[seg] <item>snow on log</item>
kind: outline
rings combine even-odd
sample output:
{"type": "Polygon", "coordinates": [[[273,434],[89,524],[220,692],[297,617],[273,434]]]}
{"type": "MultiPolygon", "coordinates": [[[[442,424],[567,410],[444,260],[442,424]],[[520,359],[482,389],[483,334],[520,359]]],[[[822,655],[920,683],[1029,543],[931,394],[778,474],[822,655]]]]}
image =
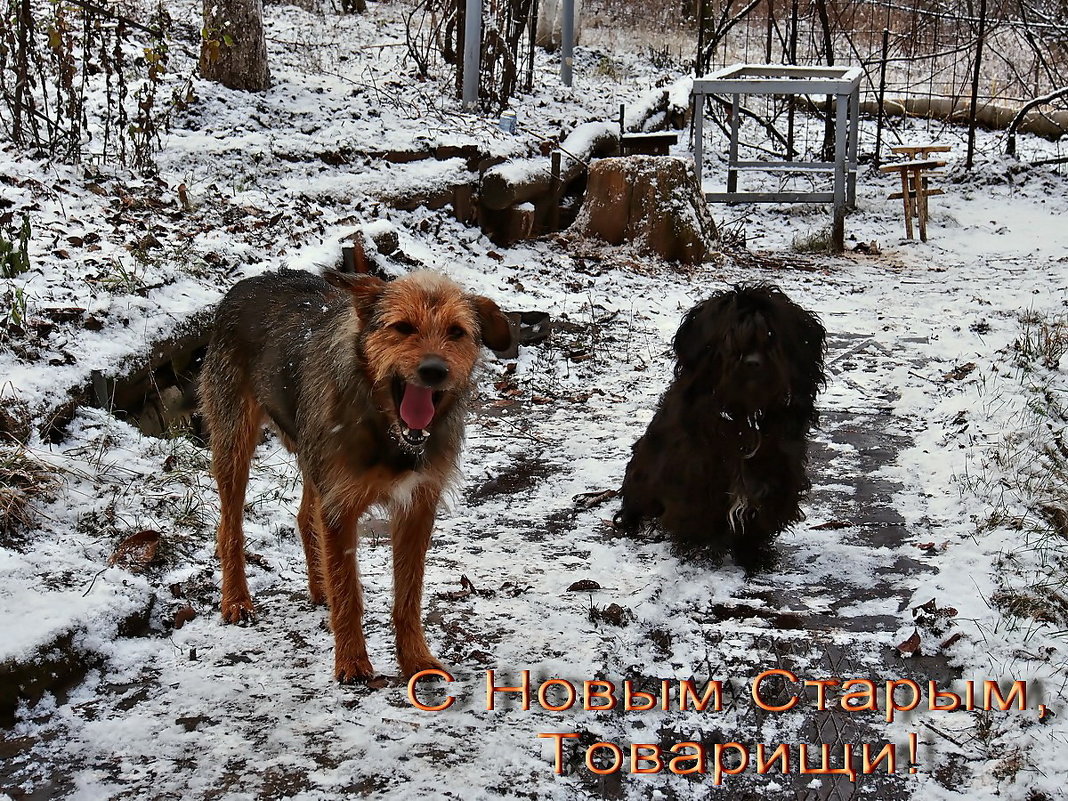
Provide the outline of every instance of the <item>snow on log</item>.
{"type": "MultiPolygon", "coordinates": [[[[533,200],[549,192],[552,187],[551,163],[548,158],[538,157],[509,161],[492,167],[483,174],[480,185],[480,201],[487,209],[502,210],[516,204],[533,200]]],[[[578,126],[560,145],[561,157],[560,187],[565,186],[581,174],[592,158],[615,154],[619,149],[619,133],[617,123],[589,122],[578,126]]]]}
{"type": "Polygon", "coordinates": [[[624,124],[627,131],[636,132],[654,132],[666,130],[679,130],[687,127],[690,117],[693,76],[684,76],[673,83],[648,90],[632,105],[626,109],[624,124]]]}
{"type": "Polygon", "coordinates": [[[700,264],[717,238],[715,226],[708,211],[692,162],[688,159],[669,157],[631,156],[622,158],[603,159],[591,165],[585,200],[576,220],[569,230],[581,235],[597,237],[615,245],[630,241],[666,260],[700,264]]]}

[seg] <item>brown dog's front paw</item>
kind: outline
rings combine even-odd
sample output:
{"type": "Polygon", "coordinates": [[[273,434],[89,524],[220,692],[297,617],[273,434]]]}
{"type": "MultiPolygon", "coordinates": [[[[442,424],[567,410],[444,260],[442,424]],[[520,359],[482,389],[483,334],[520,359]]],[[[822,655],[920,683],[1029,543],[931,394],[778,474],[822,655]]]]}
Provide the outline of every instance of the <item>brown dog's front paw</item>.
{"type": "Polygon", "coordinates": [[[223,619],[226,623],[233,624],[241,624],[254,621],[255,617],[255,611],[250,595],[246,595],[234,598],[224,598],[221,605],[221,610],[223,619]]]}
{"type": "Polygon", "coordinates": [[[444,666],[441,662],[428,652],[424,654],[412,658],[399,657],[399,664],[401,671],[404,676],[409,677],[425,670],[445,670],[444,666]]]}
{"type": "Polygon", "coordinates": [[[368,681],[374,677],[375,671],[367,657],[355,659],[349,659],[335,658],[335,677],[340,684],[347,684],[368,681]]]}

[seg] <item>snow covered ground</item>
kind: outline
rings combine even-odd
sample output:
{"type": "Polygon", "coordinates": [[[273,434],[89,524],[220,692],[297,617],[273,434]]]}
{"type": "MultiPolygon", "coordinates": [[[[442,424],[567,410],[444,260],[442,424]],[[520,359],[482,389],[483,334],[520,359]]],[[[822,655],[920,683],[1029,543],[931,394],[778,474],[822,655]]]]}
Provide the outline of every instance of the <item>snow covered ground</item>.
{"type": "MultiPolygon", "coordinates": [[[[543,310],[564,323],[548,343],[523,348],[513,366],[487,355],[479,405],[470,422],[463,477],[437,527],[428,563],[426,621],[430,645],[453,673],[456,704],[441,713],[415,709],[395,671],[389,622],[390,570],[385,523],[371,519],[360,549],[371,657],[384,678],[365,687],[338,687],[331,677],[332,637],[306,597],[303,555],[293,528],[301,490],[295,465],[272,437],[256,453],[246,518],[251,586],[261,612],[254,626],[222,625],[213,534],[218,505],[205,451],[186,438],[153,439],[101,409],[80,408],[58,443],[31,438],[29,456],[58,470],[61,482],[39,505],[37,527],[0,542],[0,663],[60,671],[68,654],[78,657],[74,683],[20,706],[1,740],[0,792],[12,798],[624,798],[972,798],[1053,799],[1063,793],[1068,727],[1063,688],[1067,679],[1062,543],[1037,538],[1021,472],[1046,465],[1042,450],[1063,443],[1066,363],[1039,366],[1012,348],[1025,332],[1068,308],[1068,181],[999,159],[995,135],[981,137],[979,166],[967,174],[956,151],[932,209],[929,243],[906,242],[891,179],[864,169],[846,232],[851,242],[878,242],[878,255],[809,256],[790,247],[827,224],[825,208],[712,209],[721,224],[742,213],[751,254],[719,255],[688,271],[625,250],[550,237],[503,250],[442,212],[390,206],[474,178],[462,155],[393,164],[361,154],[477,143],[487,153],[523,155],[582,121],[614,119],[619,102],[634,103],[661,75],[637,60],[580,51],[575,91],[557,89],[548,58],[539,65],[539,92],[519,106],[523,136],[505,137],[490,120],[455,113],[430,84],[408,80],[400,49],[364,47],[403,40],[388,4],[359,19],[318,18],[290,7],[268,9],[274,89],[251,97],[197,82],[198,101],[164,141],[158,182],[31,161],[8,148],[0,152],[0,199],[33,215],[32,271],[3,287],[23,289],[29,320],[56,308],[83,307],[81,316],[0,348],[3,398],[17,398],[39,421],[76,388],[176,330],[240,277],[285,265],[315,269],[339,256],[338,237],[367,221],[395,229],[403,252],[514,310],[543,310]],[[831,381],[821,399],[825,425],[815,436],[808,520],[780,539],[781,564],[750,581],[729,561],[717,566],[682,561],[657,537],[622,539],[606,525],[613,503],[586,509],[574,497],[619,486],[628,455],[671,375],[668,344],[686,308],[735,281],[772,280],[826,323],[831,381]],[[661,681],[723,682],[722,711],[613,711],[523,709],[511,699],[485,709],[486,670],[502,685],[547,679],[606,680],[658,693],[661,681]],[[854,712],[817,709],[812,686],[788,712],[759,710],[748,688],[768,669],[790,670],[800,679],[916,679],[924,704],[887,722],[885,710],[854,712]],[[619,744],[744,744],[754,759],[736,775],[671,775],[594,774],[584,762],[585,748],[601,740],[619,744]],[[928,680],[961,692],[965,681],[1027,681],[1026,711],[927,711],[928,680]],[[809,771],[826,743],[838,768],[845,746],[897,744],[898,769],[857,776],[800,771],[799,744],[809,745],[809,771]],[[107,564],[120,540],[144,529],[162,534],[155,560],[139,571],[107,564]],[[789,744],[790,772],[756,773],[756,745],[789,744]],[[557,776],[548,732],[572,733],[557,776]],[[1042,598],[1036,609],[1006,599],[1042,598]],[[599,588],[568,591],[580,579],[599,588]]],[[[175,15],[197,29],[198,3],[181,3],[175,15]]],[[[735,771],[738,750],[727,748],[722,763],[735,771]]]]}

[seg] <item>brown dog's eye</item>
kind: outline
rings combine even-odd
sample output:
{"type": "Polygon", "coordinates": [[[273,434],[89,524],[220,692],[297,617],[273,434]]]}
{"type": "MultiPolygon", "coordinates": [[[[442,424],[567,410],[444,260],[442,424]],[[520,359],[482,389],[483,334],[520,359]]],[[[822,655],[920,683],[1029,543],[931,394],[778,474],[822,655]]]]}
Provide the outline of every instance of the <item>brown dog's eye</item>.
{"type": "Polygon", "coordinates": [[[392,328],[398,333],[404,336],[410,336],[416,332],[415,326],[407,322],[403,321],[392,324],[392,328]]]}
{"type": "Polygon", "coordinates": [[[451,340],[459,340],[467,336],[466,330],[459,326],[451,326],[448,331],[448,335],[451,340]]]}

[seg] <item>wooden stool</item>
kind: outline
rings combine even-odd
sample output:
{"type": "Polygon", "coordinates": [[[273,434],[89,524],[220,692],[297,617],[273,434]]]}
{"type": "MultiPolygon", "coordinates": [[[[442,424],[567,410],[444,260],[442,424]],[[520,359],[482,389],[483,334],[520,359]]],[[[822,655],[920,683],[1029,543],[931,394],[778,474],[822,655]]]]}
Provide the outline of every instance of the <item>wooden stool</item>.
{"type": "MultiPolygon", "coordinates": [[[[887,196],[891,200],[900,198],[903,200],[906,234],[909,239],[913,239],[912,216],[917,216],[921,242],[926,240],[926,225],[928,217],[927,196],[943,194],[942,189],[928,189],[928,178],[932,170],[945,166],[946,162],[932,159],[919,159],[884,165],[879,168],[883,172],[899,172],[902,190],[887,196]]],[[[949,146],[929,146],[940,151],[949,149],[949,146]]],[[[918,146],[916,150],[924,149],[918,146]]]]}
{"type": "Polygon", "coordinates": [[[931,153],[942,153],[951,151],[952,147],[948,145],[927,144],[925,145],[902,145],[889,148],[893,153],[904,156],[909,159],[925,158],[931,153]]]}

